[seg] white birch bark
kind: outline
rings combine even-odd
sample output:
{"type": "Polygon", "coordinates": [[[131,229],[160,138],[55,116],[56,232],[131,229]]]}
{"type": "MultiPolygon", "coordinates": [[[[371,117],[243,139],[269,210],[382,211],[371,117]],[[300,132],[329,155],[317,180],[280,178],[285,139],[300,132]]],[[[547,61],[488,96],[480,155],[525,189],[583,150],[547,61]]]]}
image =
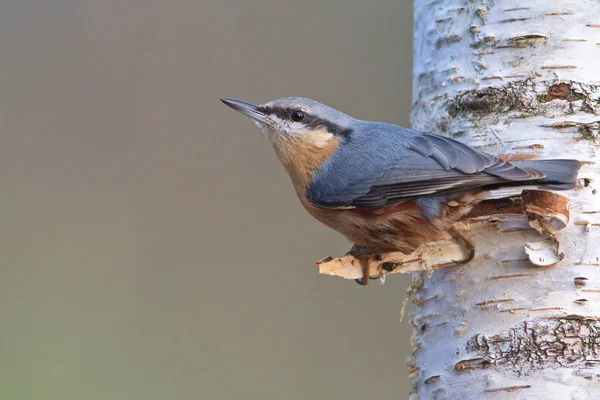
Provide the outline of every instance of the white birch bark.
{"type": "Polygon", "coordinates": [[[412,399],[600,399],[600,196],[594,188],[599,185],[600,125],[600,2],[596,0],[415,0],[413,123],[415,129],[445,134],[491,153],[532,153],[544,158],[576,158],[585,162],[580,174],[582,186],[566,193],[571,197],[571,220],[566,228],[558,232],[560,247],[565,256],[559,264],[549,267],[535,267],[524,252],[524,243],[539,241],[544,237],[534,230],[500,231],[492,223],[470,232],[477,245],[477,257],[468,265],[437,270],[429,279],[426,273],[415,273],[413,304],[410,318],[414,328],[413,354],[409,361],[413,383],[412,399]]]}

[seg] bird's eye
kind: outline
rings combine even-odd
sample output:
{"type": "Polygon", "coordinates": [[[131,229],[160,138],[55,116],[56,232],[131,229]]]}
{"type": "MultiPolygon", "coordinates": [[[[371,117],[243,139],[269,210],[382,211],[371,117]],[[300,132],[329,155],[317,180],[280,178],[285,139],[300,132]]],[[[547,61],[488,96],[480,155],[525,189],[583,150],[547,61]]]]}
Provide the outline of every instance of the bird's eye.
{"type": "Polygon", "coordinates": [[[300,122],[301,121],[305,118],[305,114],[304,112],[300,110],[295,110],[297,111],[293,111],[291,115],[291,119],[296,122],[300,122]]]}

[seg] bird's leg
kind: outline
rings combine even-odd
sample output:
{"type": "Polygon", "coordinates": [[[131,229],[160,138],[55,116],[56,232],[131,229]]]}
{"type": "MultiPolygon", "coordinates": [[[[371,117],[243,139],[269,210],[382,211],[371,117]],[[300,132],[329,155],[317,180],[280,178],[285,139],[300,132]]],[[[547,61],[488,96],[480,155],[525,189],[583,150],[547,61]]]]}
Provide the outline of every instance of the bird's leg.
{"type": "Polygon", "coordinates": [[[475,249],[476,247],[473,241],[466,235],[454,226],[447,231],[454,239],[458,239],[462,242],[466,249],[469,253],[467,257],[463,260],[452,260],[457,264],[466,264],[470,262],[474,258],[475,254],[475,249]]]}
{"type": "Polygon", "coordinates": [[[358,256],[358,258],[361,266],[362,274],[362,278],[356,280],[356,281],[359,285],[366,286],[369,284],[370,280],[370,268],[369,264],[370,260],[370,256],[367,254],[362,254],[358,256]]]}
{"type": "Polygon", "coordinates": [[[354,244],[352,248],[349,253],[355,256],[359,261],[361,268],[362,274],[362,278],[354,280],[360,285],[366,286],[370,283],[370,263],[371,257],[374,253],[373,249],[362,247],[354,244]]]}

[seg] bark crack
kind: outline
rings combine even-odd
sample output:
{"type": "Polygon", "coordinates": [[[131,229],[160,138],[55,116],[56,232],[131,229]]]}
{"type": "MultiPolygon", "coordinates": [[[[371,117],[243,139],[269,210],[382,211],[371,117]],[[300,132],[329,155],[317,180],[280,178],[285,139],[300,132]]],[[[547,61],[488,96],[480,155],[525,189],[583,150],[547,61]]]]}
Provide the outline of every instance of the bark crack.
{"type": "Polygon", "coordinates": [[[525,112],[527,116],[539,115],[546,116],[556,116],[556,106],[563,104],[564,114],[571,114],[576,110],[592,114],[600,114],[600,106],[598,96],[600,92],[600,84],[586,84],[570,81],[534,81],[530,79],[512,81],[502,85],[469,90],[458,94],[453,98],[449,100],[446,106],[449,114],[452,118],[477,115],[490,115],[515,111],[525,112]],[[553,103],[554,100],[563,101],[563,103],[553,103]]]}
{"type": "Polygon", "coordinates": [[[527,375],[530,371],[542,369],[548,367],[560,367],[582,369],[593,368],[600,365],[600,321],[596,318],[577,315],[567,315],[523,322],[505,332],[489,336],[478,334],[469,339],[466,346],[467,351],[476,353],[477,358],[462,360],[455,365],[455,370],[460,373],[468,370],[483,369],[492,367],[509,369],[520,375],[527,375]]]}

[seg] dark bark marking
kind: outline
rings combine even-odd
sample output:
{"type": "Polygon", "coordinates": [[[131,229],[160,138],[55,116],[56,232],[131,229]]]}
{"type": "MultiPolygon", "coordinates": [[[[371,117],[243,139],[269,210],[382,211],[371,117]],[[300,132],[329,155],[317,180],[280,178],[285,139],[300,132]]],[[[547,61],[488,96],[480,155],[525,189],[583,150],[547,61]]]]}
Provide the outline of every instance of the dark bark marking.
{"type": "Polygon", "coordinates": [[[514,371],[519,375],[529,373],[530,371],[550,367],[562,367],[582,369],[596,367],[600,358],[600,322],[598,318],[575,315],[567,315],[540,319],[532,321],[526,321],[507,331],[492,336],[478,335],[473,336],[467,343],[466,351],[478,353],[479,357],[474,359],[460,361],[455,367],[456,372],[477,369],[484,369],[493,366],[497,368],[508,368],[514,371]]]}
{"type": "Polygon", "coordinates": [[[510,18],[512,19],[508,19],[500,20],[499,23],[510,23],[526,21],[531,19],[533,18],[510,18]]]}
{"type": "Polygon", "coordinates": [[[425,379],[423,382],[425,385],[432,384],[433,384],[437,382],[441,379],[441,376],[439,375],[434,375],[436,376],[431,376],[425,379]]]}
{"type": "Polygon", "coordinates": [[[493,361],[489,358],[477,358],[475,359],[463,360],[459,362],[455,365],[455,372],[460,373],[472,370],[480,369],[484,369],[488,368],[493,365],[493,361]]]}
{"type": "Polygon", "coordinates": [[[541,125],[544,127],[560,130],[564,129],[575,128],[579,131],[582,140],[588,140],[597,141],[600,136],[600,120],[583,123],[582,122],[570,121],[563,121],[551,124],[552,125],[541,125]]]}
{"type": "Polygon", "coordinates": [[[463,38],[459,35],[452,35],[450,36],[441,38],[436,41],[436,49],[439,50],[443,47],[460,42],[463,38]]]}
{"type": "Polygon", "coordinates": [[[511,38],[507,40],[506,45],[500,47],[519,48],[528,48],[535,47],[541,45],[546,44],[547,40],[546,36],[539,34],[530,34],[526,35],[522,35],[511,38]]]}
{"type": "Polygon", "coordinates": [[[588,280],[588,278],[584,277],[575,277],[574,280],[574,285],[577,287],[582,287],[586,285],[588,280]]]}
{"type": "Polygon", "coordinates": [[[548,88],[548,92],[544,100],[546,101],[550,101],[558,99],[559,100],[573,100],[573,95],[572,97],[571,89],[569,85],[565,83],[558,83],[560,84],[553,85],[548,88]]]}
{"type": "Polygon", "coordinates": [[[448,108],[450,115],[454,118],[463,113],[481,113],[486,114],[511,111],[518,103],[518,99],[516,93],[512,90],[505,88],[488,87],[481,89],[468,91],[458,96],[453,100],[451,100],[448,108]]]}
{"type": "MultiPolygon", "coordinates": [[[[551,105],[553,100],[566,100],[563,109],[563,115],[569,115],[576,111],[580,111],[592,114],[600,114],[600,103],[597,98],[597,94],[600,90],[600,84],[584,84],[572,81],[552,81],[542,82],[547,85],[545,90],[542,85],[535,85],[531,79],[508,82],[502,85],[497,85],[465,91],[447,100],[445,106],[450,118],[447,125],[451,125],[451,121],[458,118],[477,117],[474,119],[480,119],[486,116],[511,112],[520,112],[522,117],[540,115],[548,117],[557,117],[556,105],[551,105]]],[[[583,124],[576,122],[564,121],[547,126],[557,129],[575,127],[584,127],[580,130],[587,138],[595,136],[600,128],[600,121],[583,124]]],[[[451,126],[445,126],[446,131],[451,131],[451,126]]]]}
{"type": "Polygon", "coordinates": [[[504,388],[488,389],[484,391],[489,392],[498,392],[503,391],[512,392],[518,390],[526,389],[531,388],[531,385],[517,385],[519,386],[502,387],[504,388]]]}

